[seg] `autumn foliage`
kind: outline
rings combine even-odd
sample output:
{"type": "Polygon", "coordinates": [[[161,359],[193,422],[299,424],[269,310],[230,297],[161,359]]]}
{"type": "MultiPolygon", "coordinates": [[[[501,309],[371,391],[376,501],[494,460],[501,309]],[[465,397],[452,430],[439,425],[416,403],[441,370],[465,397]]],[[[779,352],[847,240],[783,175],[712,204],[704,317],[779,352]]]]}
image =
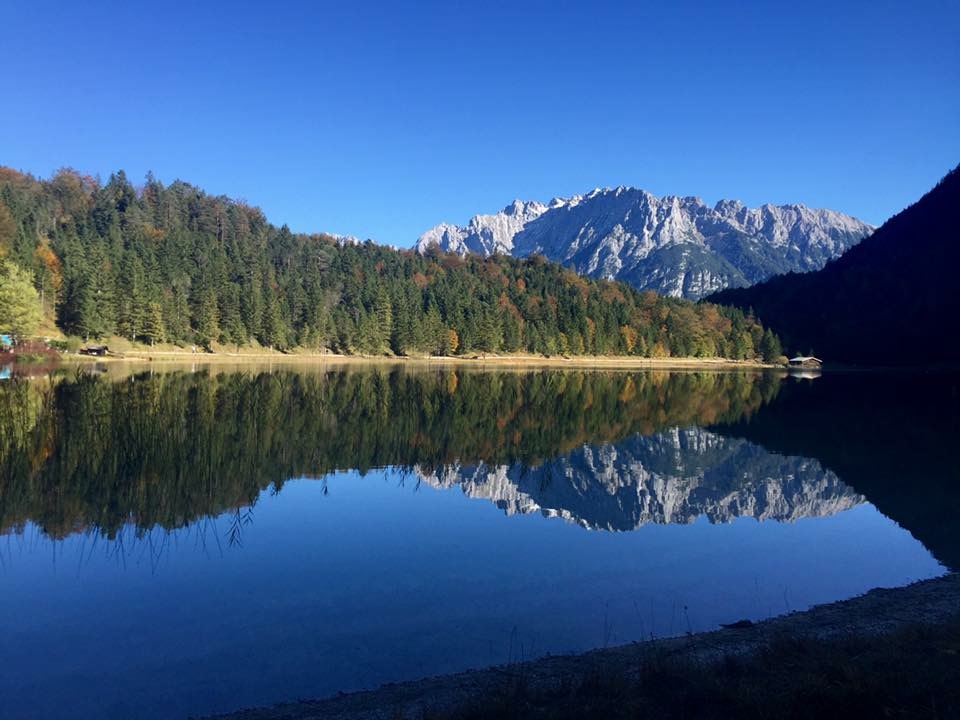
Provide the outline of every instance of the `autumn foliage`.
{"type": "Polygon", "coordinates": [[[297,234],[269,223],[260,210],[244,202],[209,195],[183,181],[165,185],[149,175],[138,188],[120,171],[104,182],[64,169],[46,181],[0,168],[0,252],[29,275],[46,312],[66,332],[93,339],[117,333],[135,341],[201,345],[255,343],[278,349],[299,347],[343,353],[394,354],[537,353],[547,355],[617,355],[752,358],[774,346],[755,319],[739,310],[640,293],[623,283],[586,279],[537,255],[529,258],[458,256],[432,250],[423,255],[365,243],[349,243],[328,235],[297,234]]]}

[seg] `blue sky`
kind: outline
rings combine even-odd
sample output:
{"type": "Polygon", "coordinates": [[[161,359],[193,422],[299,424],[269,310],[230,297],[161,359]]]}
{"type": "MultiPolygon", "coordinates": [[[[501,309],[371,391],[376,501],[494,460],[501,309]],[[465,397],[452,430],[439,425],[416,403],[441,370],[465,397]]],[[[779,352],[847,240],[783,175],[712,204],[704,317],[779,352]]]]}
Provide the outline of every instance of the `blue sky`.
{"type": "Polygon", "coordinates": [[[699,195],[709,203],[728,196],[751,204],[796,202],[848,212],[876,224],[914,200],[960,160],[960,2],[727,3],[563,2],[382,3],[342,2],[59,2],[8,0],[0,6],[0,40],[5,62],[0,98],[0,163],[45,177],[64,165],[104,177],[122,167],[137,181],[150,169],[165,183],[178,178],[261,206],[272,221],[298,230],[348,233],[406,247],[438,221],[463,222],[475,212],[494,212],[516,198],[545,200],[602,186],[635,185],[659,194],[699,195]]]}

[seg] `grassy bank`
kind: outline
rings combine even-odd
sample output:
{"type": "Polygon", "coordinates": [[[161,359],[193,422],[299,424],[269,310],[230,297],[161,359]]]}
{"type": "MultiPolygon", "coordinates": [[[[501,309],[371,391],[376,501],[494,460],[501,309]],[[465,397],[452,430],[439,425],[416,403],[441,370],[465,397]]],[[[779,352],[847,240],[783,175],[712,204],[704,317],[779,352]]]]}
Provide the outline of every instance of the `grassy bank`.
{"type": "Polygon", "coordinates": [[[691,718],[960,717],[960,576],[952,574],[900,588],[874,590],[860,597],[749,625],[663,640],[653,640],[576,655],[546,657],[535,661],[390,685],[372,691],[343,694],[324,700],[297,702],[225,715],[223,720],[430,720],[614,718],[691,718]]]}
{"type": "Polygon", "coordinates": [[[602,718],[613,720],[632,718],[858,718],[960,718],[960,613],[941,625],[909,625],[889,635],[822,639],[775,637],[752,652],[707,662],[655,651],[634,666],[612,672],[590,671],[566,677],[552,687],[532,687],[521,673],[505,680],[500,688],[445,711],[424,710],[423,720],[492,720],[602,718]]]}

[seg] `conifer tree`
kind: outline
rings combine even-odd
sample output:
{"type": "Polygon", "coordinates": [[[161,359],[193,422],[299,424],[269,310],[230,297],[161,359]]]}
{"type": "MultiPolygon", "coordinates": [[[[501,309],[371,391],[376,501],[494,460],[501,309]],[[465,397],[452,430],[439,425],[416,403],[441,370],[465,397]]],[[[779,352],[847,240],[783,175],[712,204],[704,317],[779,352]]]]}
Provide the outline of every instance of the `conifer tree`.
{"type": "Polygon", "coordinates": [[[263,321],[261,338],[261,342],[268,347],[281,350],[285,349],[287,344],[284,323],[280,308],[280,304],[276,296],[271,294],[267,299],[263,317],[263,321]]]}
{"type": "Polygon", "coordinates": [[[149,304],[144,326],[143,335],[152,346],[156,344],[165,342],[166,338],[161,304],[157,302],[153,302],[149,304]]]}
{"type": "Polygon", "coordinates": [[[374,313],[376,320],[376,330],[374,340],[374,344],[375,348],[372,352],[383,352],[388,348],[393,332],[393,316],[391,303],[388,295],[385,289],[381,286],[377,293],[374,308],[374,313]]]}
{"type": "Polygon", "coordinates": [[[216,298],[212,290],[205,290],[201,296],[194,318],[195,333],[198,344],[209,349],[212,343],[219,338],[219,316],[216,298]]]}
{"type": "Polygon", "coordinates": [[[770,329],[766,329],[763,333],[759,348],[762,357],[765,362],[771,363],[777,361],[783,353],[780,341],[777,337],[770,329]]]}
{"type": "Polygon", "coordinates": [[[133,341],[142,334],[148,312],[148,303],[146,295],[146,282],[143,263],[135,253],[126,253],[121,267],[117,325],[117,332],[133,341]]]}

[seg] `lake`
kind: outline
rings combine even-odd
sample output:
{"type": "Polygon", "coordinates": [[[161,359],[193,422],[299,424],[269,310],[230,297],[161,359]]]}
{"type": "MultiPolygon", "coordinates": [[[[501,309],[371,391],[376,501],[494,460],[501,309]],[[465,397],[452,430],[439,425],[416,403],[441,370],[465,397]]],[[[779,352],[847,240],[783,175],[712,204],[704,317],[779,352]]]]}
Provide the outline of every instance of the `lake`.
{"type": "Polygon", "coordinates": [[[70,368],[34,378],[7,372],[0,392],[0,718],[180,718],[376,686],[380,683],[708,629],[744,618],[756,620],[942,574],[960,565],[960,478],[954,449],[958,432],[958,380],[949,374],[829,373],[809,380],[772,372],[510,371],[457,367],[141,368],[116,366],[70,368]]]}

